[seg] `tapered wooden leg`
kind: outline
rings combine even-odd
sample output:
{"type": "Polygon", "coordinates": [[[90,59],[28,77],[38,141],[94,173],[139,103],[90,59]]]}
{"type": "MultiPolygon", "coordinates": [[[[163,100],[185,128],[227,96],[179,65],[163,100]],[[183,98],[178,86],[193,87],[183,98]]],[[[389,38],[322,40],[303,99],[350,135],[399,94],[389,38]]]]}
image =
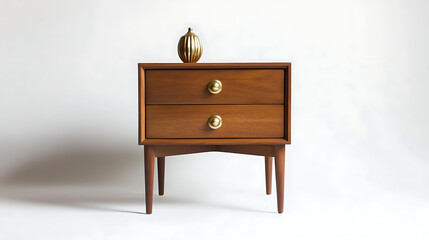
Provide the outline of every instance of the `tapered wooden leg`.
{"type": "Polygon", "coordinates": [[[283,212],[284,200],[284,188],[285,168],[285,145],[275,146],[275,165],[276,179],[277,197],[278,213],[282,213],[283,212]]]}
{"type": "Polygon", "coordinates": [[[265,157],[265,168],[266,186],[266,194],[269,195],[271,194],[272,178],[272,166],[273,158],[271,157],[265,157]]]}
{"type": "Polygon", "coordinates": [[[164,187],[165,169],[165,157],[159,157],[157,158],[158,164],[158,185],[159,195],[164,195],[164,187]]]}
{"type": "Polygon", "coordinates": [[[153,193],[154,171],[154,169],[155,155],[152,147],[146,145],[144,150],[145,174],[145,189],[146,207],[146,211],[147,215],[152,213],[153,193]]]}

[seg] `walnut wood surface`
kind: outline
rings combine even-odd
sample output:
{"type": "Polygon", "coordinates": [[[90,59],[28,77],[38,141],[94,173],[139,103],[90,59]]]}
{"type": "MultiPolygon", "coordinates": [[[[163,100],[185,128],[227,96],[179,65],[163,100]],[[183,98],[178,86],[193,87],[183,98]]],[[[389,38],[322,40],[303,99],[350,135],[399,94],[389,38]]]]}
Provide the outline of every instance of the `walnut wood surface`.
{"type": "Polygon", "coordinates": [[[288,67],[292,63],[288,62],[269,62],[257,63],[254,62],[250,63],[184,63],[138,63],[139,68],[150,69],[266,69],[270,68],[277,69],[283,69],[288,67]]]}
{"type": "Polygon", "coordinates": [[[146,107],[146,138],[243,138],[284,138],[284,109],[282,105],[150,105],[146,107]],[[214,114],[221,115],[223,123],[219,129],[213,130],[207,124],[207,119],[214,114]]]}
{"type": "Polygon", "coordinates": [[[271,194],[272,176],[272,158],[274,158],[278,213],[283,213],[284,200],[285,144],[290,144],[291,140],[291,63],[173,63],[163,64],[139,63],[139,70],[139,108],[139,128],[138,132],[139,144],[145,145],[145,186],[146,210],[148,214],[152,213],[154,166],[156,157],[158,157],[158,170],[159,192],[161,196],[164,192],[165,164],[165,156],[212,151],[217,151],[265,156],[266,193],[271,194]],[[213,130],[207,127],[207,118],[213,114],[219,114],[224,119],[221,129],[213,130]],[[223,84],[223,90],[217,95],[211,95],[207,89],[207,82],[215,78],[221,80],[223,84]]]}
{"type": "Polygon", "coordinates": [[[278,213],[282,213],[283,212],[284,200],[284,193],[285,163],[285,147],[286,146],[282,145],[280,146],[276,146],[275,155],[275,163],[276,181],[277,197],[278,213]]]}
{"type": "Polygon", "coordinates": [[[152,147],[155,153],[155,157],[165,156],[169,156],[187,154],[215,151],[233,153],[255,155],[263,156],[267,156],[274,157],[274,145],[258,145],[254,146],[244,145],[184,145],[186,146],[180,145],[153,145],[152,147]]]}
{"type": "Polygon", "coordinates": [[[169,146],[176,145],[186,145],[190,146],[195,145],[246,145],[252,146],[257,145],[280,145],[289,144],[289,142],[282,138],[269,138],[265,139],[261,138],[257,138],[249,139],[251,138],[231,139],[201,139],[203,138],[195,139],[162,139],[159,138],[155,139],[146,139],[139,144],[155,146],[160,145],[165,145],[169,146]]]}
{"type": "Polygon", "coordinates": [[[145,165],[144,163],[145,169],[145,190],[146,208],[146,212],[147,214],[151,214],[152,212],[153,192],[154,170],[154,166],[155,158],[154,152],[151,146],[146,146],[144,150],[144,155],[145,155],[144,159],[145,165]]]}
{"type": "Polygon", "coordinates": [[[138,114],[139,119],[138,124],[138,141],[140,145],[145,139],[145,78],[144,69],[139,67],[138,76],[139,74],[138,83],[139,84],[138,91],[139,100],[138,103],[138,114]]]}
{"type": "Polygon", "coordinates": [[[271,69],[282,70],[284,73],[284,101],[284,135],[283,140],[277,139],[268,140],[262,139],[259,141],[252,138],[242,139],[228,139],[220,140],[229,145],[240,144],[245,145],[245,141],[249,139],[249,144],[253,145],[282,144],[291,144],[291,63],[189,63],[185,64],[181,63],[138,63],[139,73],[139,144],[145,145],[164,144],[176,144],[189,145],[193,144],[204,145],[216,143],[217,145],[219,143],[219,139],[210,140],[204,141],[205,137],[198,138],[202,140],[186,139],[169,139],[171,140],[156,139],[146,140],[146,124],[145,108],[146,104],[145,87],[145,76],[147,71],[152,70],[235,70],[267,70],[271,69]]]}
{"type": "Polygon", "coordinates": [[[216,147],[214,151],[227,152],[232,153],[247,154],[251,155],[268,156],[274,156],[274,146],[268,145],[270,146],[252,146],[244,145],[246,146],[240,145],[220,145],[218,146],[214,146],[216,147]]]}
{"type": "Polygon", "coordinates": [[[274,157],[274,152],[275,146],[271,145],[258,145],[254,146],[244,145],[184,145],[186,146],[180,145],[153,145],[152,148],[155,153],[156,157],[177,155],[207,152],[214,151],[233,153],[254,155],[274,157]]]}
{"type": "Polygon", "coordinates": [[[284,104],[284,78],[285,74],[283,69],[219,69],[217,70],[147,70],[145,74],[146,94],[146,104],[284,104]],[[222,84],[222,91],[218,94],[212,94],[208,91],[207,86],[208,82],[214,79],[220,80],[222,84]]]}
{"type": "Polygon", "coordinates": [[[272,182],[272,167],[273,157],[267,157],[266,155],[265,160],[265,168],[266,186],[266,194],[269,195],[271,194],[272,182]]]}
{"type": "Polygon", "coordinates": [[[159,195],[164,195],[164,188],[165,170],[165,157],[157,157],[157,161],[158,165],[157,167],[158,171],[158,185],[159,195]]]}
{"type": "Polygon", "coordinates": [[[288,142],[290,145],[291,139],[291,63],[288,63],[288,67],[285,70],[285,75],[284,77],[285,81],[285,85],[284,89],[285,93],[284,92],[285,102],[285,112],[284,110],[285,118],[284,117],[285,121],[284,120],[285,128],[285,138],[288,142]]]}
{"type": "Polygon", "coordinates": [[[232,145],[201,145],[185,146],[163,145],[157,145],[153,146],[145,146],[145,178],[146,200],[146,210],[149,215],[152,211],[153,191],[154,159],[156,155],[158,158],[158,170],[159,192],[160,195],[164,195],[165,158],[157,154],[164,154],[166,153],[172,155],[187,153],[214,151],[237,153],[259,155],[266,155],[265,160],[266,192],[267,194],[271,194],[272,179],[272,169],[273,155],[275,159],[275,163],[276,183],[278,212],[282,214],[284,203],[284,186],[285,164],[285,145],[254,146],[232,145]],[[180,150],[181,146],[184,150],[180,150]]]}
{"type": "Polygon", "coordinates": [[[168,146],[160,145],[153,145],[153,148],[156,156],[169,156],[186,154],[199,153],[204,152],[215,151],[215,146],[205,145],[166,145],[168,146]]]}

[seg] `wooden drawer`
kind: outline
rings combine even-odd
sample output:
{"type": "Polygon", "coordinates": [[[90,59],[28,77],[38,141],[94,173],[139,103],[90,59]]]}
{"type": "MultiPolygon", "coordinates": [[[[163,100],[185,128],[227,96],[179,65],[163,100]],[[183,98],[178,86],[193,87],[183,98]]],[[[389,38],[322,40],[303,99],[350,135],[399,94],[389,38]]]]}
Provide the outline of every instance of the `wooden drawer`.
{"type": "Polygon", "coordinates": [[[284,138],[284,105],[148,105],[146,108],[146,138],[242,138],[284,138]],[[222,126],[218,129],[214,130],[209,127],[207,123],[208,118],[214,114],[221,116],[222,120],[222,126]]]}
{"type": "Polygon", "coordinates": [[[145,71],[146,104],[284,104],[285,99],[284,92],[285,73],[284,69],[218,69],[214,70],[200,69],[150,69],[145,71]],[[214,95],[209,92],[207,88],[208,82],[215,79],[220,80],[222,84],[222,89],[220,93],[214,95]]]}

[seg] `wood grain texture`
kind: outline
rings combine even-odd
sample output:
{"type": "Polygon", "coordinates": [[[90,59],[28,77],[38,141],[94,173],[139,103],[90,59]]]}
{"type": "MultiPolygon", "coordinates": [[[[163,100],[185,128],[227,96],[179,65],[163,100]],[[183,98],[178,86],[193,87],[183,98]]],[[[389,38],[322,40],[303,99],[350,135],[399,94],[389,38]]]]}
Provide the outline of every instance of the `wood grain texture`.
{"type": "Polygon", "coordinates": [[[232,153],[247,154],[251,155],[268,156],[274,156],[274,146],[269,145],[267,146],[254,146],[244,145],[246,146],[240,145],[218,145],[220,146],[215,146],[215,150],[213,151],[227,152],[232,153]]]}
{"type": "Polygon", "coordinates": [[[213,151],[247,154],[265,156],[266,193],[270,195],[272,184],[272,158],[274,158],[278,213],[282,213],[284,209],[285,144],[291,144],[291,63],[169,63],[165,64],[139,63],[138,68],[139,79],[138,106],[139,116],[138,143],[145,145],[145,186],[146,210],[147,214],[152,214],[154,166],[156,157],[158,157],[158,171],[159,191],[160,195],[164,194],[165,168],[165,156],[213,151]],[[207,89],[207,82],[215,78],[221,80],[223,84],[222,92],[217,95],[211,95],[207,89]],[[213,114],[221,115],[223,122],[221,129],[213,130],[207,127],[207,118],[213,114]]]}
{"type": "Polygon", "coordinates": [[[285,169],[285,147],[286,146],[282,145],[280,146],[276,146],[275,157],[275,163],[276,181],[277,197],[278,213],[282,213],[283,212],[284,200],[284,189],[285,169]]]}
{"type": "Polygon", "coordinates": [[[283,69],[237,69],[197,70],[147,70],[145,74],[146,94],[146,104],[284,104],[284,78],[285,74],[283,69]],[[207,88],[208,82],[214,79],[222,81],[222,91],[218,94],[214,95],[209,92],[207,88]]]}
{"type": "Polygon", "coordinates": [[[145,73],[144,69],[140,67],[140,64],[138,74],[139,75],[138,80],[138,85],[139,83],[138,90],[138,140],[139,144],[145,140],[145,73]]]}
{"type": "Polygon", "coordinates": [[[283,69],[290,66],[290,62],[271,62],[257,63],[251,62],[253,63],[138,63],[139,67],[146,69],[267,69],[271,68],[278,69],[283,69]]]}
{"type": "Polygon", "coordinates": [[[158,177],[158,188],[159,194],[160,196],[164,195],[164,188],[165,170],[165,157],[157,157],[157,161],[158,177]]]}
{"type": "Polygon", "coordinates": [[[284,89],[285,93],[284,92],[285,101],[284,99],[285,105],[285,112],[284,110],[285,116],[285,138],[290,145],[291,141],[291,63],[287,63],[289,64],[285,70],[285,77],[284,75],[285,81],[285,87],[284,89]]]}
{"type": "Polygon", "coordinates": [[[154,152],[151,146],[145,146],[144,153],[145,178],[145,191],[146,207],[146,211],[147,215],[152,213],[153,193],[154,171],[154,167],[155,157],[154,152]]]}
{"type": "Polygon", "coordinates": [[[288,143],[284,138],[280,138],[254,139],[245,138],[239,139],[182,139],[161,139],[146,139],[139,144],[144,145],[149,145],[154,146],[161,145],[165,145],[169,146],[174,145],[190,145],[188,146],[195,145],[248,145],[252,146],[259,145],[283,145],[288,143]]]}
{"type": "Polygon", "coordinates": [[[254,155],[274,157],[274,151],[275,147],[272,145],[152,145],[156,157],[165,156],[170,156],[186,154],[198,153],[214,151],[223,152],[254,155]]]}
{"type": "Polygon", "coordinates": [[[166,145],[168,146],[162,145],[153,145],[153,148],[156,156],[169,156],[187,154],[206,152],[210,151],[214,151],[216,150],[216,146],[204,145],[166,145]]]}
{"type": "Polygon", "coordinates": [[[284,138],[284,109],[282,105],[150,105],[146,107],[146,137],[148,138],[284,138]],[[214,114],[221,115],[223,123],[219,129],[213,130],[207,124],[207,119],[214,114]]]}
{"type": "Polygon", "coordinates": [[[272,182],[272,169],[273,157],[267,157],[266,155],[265,160],[265,168],[266,186],[266,194],[269,195],[271,194],[272,182]]]}
{"type": "Polygon", "coordinates": [[[139,116],[139,144],[143,145],[147,144],[151,145],[158,144],[164,144],[168,145],[173,144],[189,145],[193,144],[204,145],[209,145],[215,143],[223,142],[227,145],[232,145],[237,144],[244,145],[246,140],[251,145],[284,144],[291,144],[291,63],[287,62],[283,63],[267,63],[185,63],[139,63],[139,116]],[[227,139],[222,140],[218,139],[203,141],[207,138],[193,139],[172,139],[168,140],[160,139],[146,139],[145,128],[145,84],[145,72],[148,70],[153,70],[155,69],[170,70],[174,69],[179,70],[228,70],[226,69],[233,70],[241,69],[245,70],[254,69],[260,69],[264,70],[269,69],[280,69],[284,71],[284,108],[284,135],[283,140],[279,139],[274,139],[264,140],[266,139],[257,140],[249,138],[241,140],[227,139]]]}

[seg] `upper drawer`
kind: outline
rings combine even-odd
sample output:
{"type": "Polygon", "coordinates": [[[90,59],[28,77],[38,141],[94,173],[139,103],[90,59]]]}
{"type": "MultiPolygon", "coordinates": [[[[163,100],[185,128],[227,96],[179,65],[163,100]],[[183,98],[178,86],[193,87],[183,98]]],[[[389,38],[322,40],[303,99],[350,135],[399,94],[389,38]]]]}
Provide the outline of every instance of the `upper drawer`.
{"type": "Polygon", "coordinates": [[[284,104],[284,80],[285,74],[283,69],[231,69],[209,70],[181,70],[147,69],[145,73],[146,104],[284,104]],[[217,79],[222,83],[222,90],[217,94],[210,93],[208,89],[208,82],[217,79]]]}

